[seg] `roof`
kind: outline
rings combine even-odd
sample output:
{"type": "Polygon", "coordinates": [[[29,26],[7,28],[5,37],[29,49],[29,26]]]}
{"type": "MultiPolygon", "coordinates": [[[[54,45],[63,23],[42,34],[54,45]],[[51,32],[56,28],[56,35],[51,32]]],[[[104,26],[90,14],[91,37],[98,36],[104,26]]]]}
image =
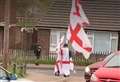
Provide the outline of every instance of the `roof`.
{"type": "MultiPolygon", "coordinates": [[[[120,0],[83,0],[81,3],[86,14],[90,22],[90,26],[87,28],[86,29],[103,30],[109,30],[116,31],[120,30],[120,14],[119,16],[120,10],[120,0]]],[[[67,28],[69,20],[69,16],[71,7],[71,1],[73,0],[53,0],[53,2],[49,8],[47,14],[43,17],[41,21],[40,20],[38,26],[42,27],[57,28],[67,28]]]]}
{"type": "Polygon", "coordinates": [[[69,19],[69,15],[71,7],[71,3],[70,0],[53,0],[53,2],[49,8],[47,13],[39,23],[39,26],[47,27],[51,28],[49,27],[56,28],[57,26],[57,28],[61,27],[66,28],[67,24],[68,26],[69,19]]]}

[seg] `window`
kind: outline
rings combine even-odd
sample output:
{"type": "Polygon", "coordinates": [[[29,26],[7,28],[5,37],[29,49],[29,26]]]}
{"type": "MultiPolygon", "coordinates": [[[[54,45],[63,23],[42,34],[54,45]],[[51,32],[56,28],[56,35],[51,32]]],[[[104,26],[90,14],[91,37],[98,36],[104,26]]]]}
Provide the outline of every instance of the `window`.
{"type": "Polygon", "coordinates": [[[112,52],[117,51],[117,46],[118,48],[117,44],[118,46],[118,33],[114,32],[111,32],[111,50],[112,52]]]}
{"type": "Polygon", "coordinates": [[[65,36],[66,34],[66,32],[64,31],[60,31],[60,38],[63,36],[67,37],[65,36]]]}
{"type": "Polygon", "coordinates": [[[118,46],[118,33],[117,32],[113,32],[101,31],[88,31],[87,33],[88,37],[90,40],[93,46],[93,50],[95,53],[99,53],[103,52],[107,53],[116,51],[118,46]]]}
{"type": "Polygon", "coordinates": [[[109,52],[111,50],[110,47],[110,32],[102,31],[95,31],[94,34],[94,52],[100,53],[101,52],[109,52]]]}
{"type": "MultiPolygon", "coordinates": [[[[99,53],[103,52],[108,53],[114,51],[116,51],[118,46],[118,33],[116,32],[100,31],[93,31],[87,30],[86,32],[91,43],[93,47],[93,52],[95,53],[99,53]]],[[[66,39],[66,31],[64,30],[52,30],[51,33],[50,43],[50,47],[51,47],[53,51],[55,50],[58,43],[60,39],[64,34],[66,39]]]]}
{"type": "MultiPolygon", "coordinates": [[[[88,38],[90,41],[92,46],[94,47],[94,36],[93,31],[88,31],[86,32],[88,36],[88,38]]],[[[93,49],[94,51],[94,48],[93,49]]]]}
{"type": "Polygon", "coordinates": [[[57,32],[53,31],[55,32],[51,31],[50,44],[50,46],[54,48],[55,46],[56,48],[57,40],[57,32]]]}
{"type": "Polygon", "coordinates": [[[64,30],[51,30],[50,41],[50,51],[55,51],[58,43],[62,36],[64,35],[65,37],[66,38],[65,34],[66,36],[66,31],[64,30]]]}

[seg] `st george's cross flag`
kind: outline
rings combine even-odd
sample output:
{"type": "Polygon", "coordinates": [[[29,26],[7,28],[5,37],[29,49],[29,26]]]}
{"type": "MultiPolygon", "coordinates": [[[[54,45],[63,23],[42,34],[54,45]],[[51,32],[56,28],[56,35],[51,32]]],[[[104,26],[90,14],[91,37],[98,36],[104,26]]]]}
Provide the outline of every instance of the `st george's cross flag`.
{"type": "Polygon", "coordinates": [[[92,51],[92,46],[89,40],[87,35],[84,30],[84,27],[87,25],[89,25],[89,23],[88,19],[85,14],[80,3],[80,0],[72,0],[72,6],[70,14],[70,22],[68,26],[67,37],[68,40],[70,41],[73,48],[75,50],[78,52],[83,53],[83,56],[87,59],[89,58],[90,54],[92,51]]]}
{"type": "Polygon", "coordinates": [[[66,36],[62,36],[59,41],[57,45],[56,49],[60,49],[62,46],[63,48],[65,37],[66,36]]]}

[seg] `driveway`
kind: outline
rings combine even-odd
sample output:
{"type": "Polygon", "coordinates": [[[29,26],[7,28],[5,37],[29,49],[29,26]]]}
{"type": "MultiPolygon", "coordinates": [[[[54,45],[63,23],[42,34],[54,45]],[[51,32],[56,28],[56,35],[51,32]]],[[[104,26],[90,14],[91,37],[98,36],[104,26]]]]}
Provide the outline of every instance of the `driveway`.
{"type": "Polygon", "coordinates": [[[84,77],[83,78],[84,73],[83,70],[80,70],[76,69],[76,73],[71,73],[71,76],[66,78],[62,76],[54,76],[53,71],[53,69],[30,69],[30,67],[27,71],[27,74],[26,79],[32,80],[36,82],[85,82],[84,77]]]}

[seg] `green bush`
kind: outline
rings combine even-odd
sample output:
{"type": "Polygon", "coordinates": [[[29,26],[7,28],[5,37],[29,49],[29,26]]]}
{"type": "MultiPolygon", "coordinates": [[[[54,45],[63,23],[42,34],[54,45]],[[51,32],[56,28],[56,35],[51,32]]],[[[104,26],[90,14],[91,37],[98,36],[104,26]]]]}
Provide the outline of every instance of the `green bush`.
{"type": "Polygon", "coordinates": [[[86,66],[91,64],[95,62],[84,60],[80,60],[78,61],[74,61],[75,65],[86,66]]]}
{"type": "Polygon", "coordinates": [[[55,63],[56,60],[55,59],[50,57],[46,57],[46,58],[41,59],[43,58],[36,60],[34,60],[34,62],[36,65],[39,64],[51,64],[51,65],[55,63]]]}
{"type": "Polygon", "coordinates": [[[91,64],[95,62],[95,61],[90,60],[86,60],[86,59],[75,56],[74,55],[73,60],[75,65],[84,66],[90,65],[91,64]]]}

